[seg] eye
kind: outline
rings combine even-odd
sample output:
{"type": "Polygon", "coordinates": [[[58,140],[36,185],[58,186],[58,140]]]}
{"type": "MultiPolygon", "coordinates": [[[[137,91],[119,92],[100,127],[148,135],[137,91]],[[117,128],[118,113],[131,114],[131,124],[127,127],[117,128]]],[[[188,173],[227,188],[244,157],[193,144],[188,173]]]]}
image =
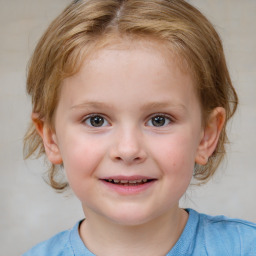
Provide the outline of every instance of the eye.
{"type": "Polygon", "coordinates": [[[147,123],[148,126],[161,127],[168,125],[171,121],[170,117],[163,115],[156,115],[152,117],[147,123]]]}
{"type": "Polygon", "coordinates": [[[95,127],[104,127],[108,125],[109,125],[108,121],[103,117],[99,115],[94,115],[87,117],[84,121],[88,126],[95,127]]]}

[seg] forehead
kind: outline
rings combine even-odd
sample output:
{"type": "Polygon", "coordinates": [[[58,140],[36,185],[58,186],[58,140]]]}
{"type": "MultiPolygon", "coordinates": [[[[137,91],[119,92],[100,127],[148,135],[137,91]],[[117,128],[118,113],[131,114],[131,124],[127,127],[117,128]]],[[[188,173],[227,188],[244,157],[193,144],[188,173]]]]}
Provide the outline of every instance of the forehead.
{"type": "Polygon", "coordinates": [[[144,36],[116,36],[114,35],[102,40],[102,44],[100,41],[96,46],[94,50],[92,50],[88,57],[88,60],[95,58],[98,54],[102,52],[101,50],[113,50],[128,51],[132,51],[157,52],[158,55],[162,57],[162,60],[166,62],[166,64],[170,61],[175,63],[182,70],[189,72],[188,66],[184,59],[178,51],[174,49],[174,45],[167,41],[158,39],[148,36],[142,37],[144,36]]]}
{"type": "Polygon", "coordinates": [[[102,69],[110,68],[107,62],[111,62],[112,66],[121,64],[121,62],[128,64],[127,60],[134,61],[140,61],[143,67],[148,68],[146,67],[153,63],[165,66],[171,66],[177,72],[186,75],[190,75],[193,81],[192,73],[186,60],[176,51],[174,49],[171,44],[152,38],[143,37],[138,38],[129,36],[129,37],[110,36],[106,38],[100,39],[93,45],[89,45],[80,56],[77,66],[76,71],[72,73],[72,77],[76,77],[87,69],[94,69],[93,66],[101,66],[102,69]],[[103,67],[105,63],[107,67],[103,67]]]}
{"type": "MultiPolygon", "coordinates": [[[[194,95],[193,80],[186,68],[182,68],[180,59],[169,48],[157,41],[130,40],[128,41],[119,41],[114,44],[110,44],[93,52],[85,58],[84,62],[79,71],[75,75],[64,80],[62,87],[62,92],[65,91],[64,95],[70,99],[71,97],[71,91],[78,91],[72,95],[80,98],[82,103],[84,97],[90,98],[93,102],[93,97],[97,96],[97,100],[101,101],[105,101],[107,92],[111,90],[125,99],[133,95],[138,98],[140,94],[143,101],[146,97],[152,101],[162,101],[167,91],[169,94],[177,87],[182,87],[194,95]],[[79,93],[80,89],[84,93],[79,93]]],[[[113,95],[108,95],[109,100],[113,95]]],[[[71,101],[76,101],[75,97],[71,101]]],[[[172,101],[176,101],[173,97],[172,101]]]]}
{"type": "MultiPolygon", "coordinates": [[[[110,35],[110,36],[99,38],[96,43],[91,44],[85,48],[84,52],[79,58],[83,61],[79,61],[80,65],[76,70],[75,75],[79,73],[81,69],[94,65],[102,61],[103,57],[108,58],[108,57],[113,59],[114,53],[116,53],[116,58],[121,52],[129,55],[129,52],[137,52],[135,58],[139,59],[143,53],[156,53],[155,58],[157,55],[157,61],[161,62],[165,65],[174,64],[180,72],[184,73],[185,75],[189,74],[194,81],[193,73],[187,61],[174,47],[170,42],[165,41],[150,37],[132,36],[128,36],[110,35]]],[[[156,57],[154,60],[153,58],[153,54],[151,54],[151,61],[156,61],[156,57]]],[[[145,67],[147,64],[147,60],[143,64],[145,67]]],[[[117,61],[117,58],[114,60],[117,61]]]]}

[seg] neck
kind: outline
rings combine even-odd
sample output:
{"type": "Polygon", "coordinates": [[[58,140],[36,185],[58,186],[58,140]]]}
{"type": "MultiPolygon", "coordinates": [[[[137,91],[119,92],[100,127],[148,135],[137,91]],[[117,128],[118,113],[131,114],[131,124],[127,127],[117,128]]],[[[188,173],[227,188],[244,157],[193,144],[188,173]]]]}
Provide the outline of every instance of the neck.
{"type": "Polygon", "coordinates": [[[107,220],[101,216],[94,216],[94,214],[90,214],[90,212],[86,211],[87,219],[80,225],[80,235],[87,248],[96,255],[102,256],[107,255],[122,255],[126,256],[135,255],[146,256],[155,255],[166,255],[176,243],[180,236],[186,224],[189,215],[183,210],[178,208],[166,213],[166,214],[146,223],[138,225],[130,226],[121,225],[107,220]]]}

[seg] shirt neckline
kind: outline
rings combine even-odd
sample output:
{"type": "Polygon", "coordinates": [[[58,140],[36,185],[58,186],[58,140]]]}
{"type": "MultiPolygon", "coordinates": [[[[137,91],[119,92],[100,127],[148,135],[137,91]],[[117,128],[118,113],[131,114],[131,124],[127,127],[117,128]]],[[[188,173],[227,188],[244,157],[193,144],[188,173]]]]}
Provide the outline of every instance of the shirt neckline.
{"type": "Polygon", "coordinates": [[[172,249],[168,252],[166,256],[186,255],[192,255],[193,245],[195,241],[195,235],[199,219],[199,214],[195,211],[193,209],[187,208],[188,209],[184,209],[188,212],[189,216],[187,222],[181,235],[176,243],[172,249]]]}
{"type": "MultiPolygon", "coordinates": [[[[199,217],[197,212],[189,208],[188,209],[184,209],[188,212],[189,216],[187,222],[181,235],[178,240],[175,244],[173,248],[168,252],[166,256],[170,256],[190,254],[192,253],[193,243],[193,238],[195,235],[196,228],[198,223],[199,217]]],[[[87,256],[95,256],[92,252],[88,250],[88,249],[83,242],[79,234],[79,227],[83,220],[78,221],[75,226],[71,229],[69,239],[72,250],[74,254],[74,256],[78,256],[82,255],[87,256]]]]}

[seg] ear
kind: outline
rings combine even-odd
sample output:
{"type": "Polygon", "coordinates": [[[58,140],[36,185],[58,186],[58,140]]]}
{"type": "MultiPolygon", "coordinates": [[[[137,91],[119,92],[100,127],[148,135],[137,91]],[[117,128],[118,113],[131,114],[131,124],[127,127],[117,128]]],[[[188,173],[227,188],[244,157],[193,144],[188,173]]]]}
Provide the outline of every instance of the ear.
{"type": "Polygon", "coordinates": [[[38,113],[32,113],[31,118],[39,135],[40,135],[43,141],[44,146],[46,154],[50,162],[54,164],[62,164],[62,159],[59,148],[57,142],[57,140],[55,132],[51,129],[49,125],[45,123],[41,118],[40,120],[38,113]]]}
{"type": "Polygon", "coordinates": [[[198,147],[197,153],[195,161],[198,164],[202,165],[206,165],[208,161],[208,159],[213,153],[217,145],[221,131],[225,122],[226,113],[224,108],[220,107],[217,107],[212,111],[206,124],[203,131],[202,136],[200,143],[198,147]]]}

